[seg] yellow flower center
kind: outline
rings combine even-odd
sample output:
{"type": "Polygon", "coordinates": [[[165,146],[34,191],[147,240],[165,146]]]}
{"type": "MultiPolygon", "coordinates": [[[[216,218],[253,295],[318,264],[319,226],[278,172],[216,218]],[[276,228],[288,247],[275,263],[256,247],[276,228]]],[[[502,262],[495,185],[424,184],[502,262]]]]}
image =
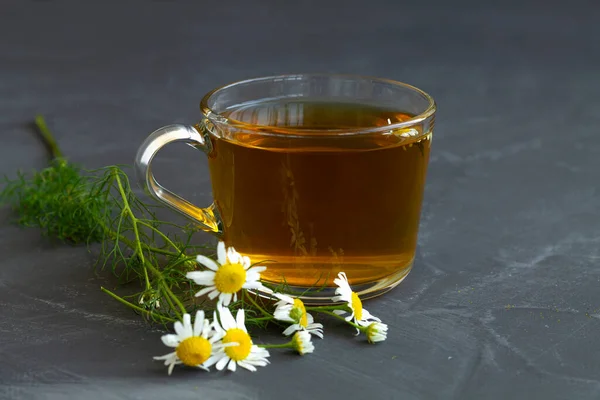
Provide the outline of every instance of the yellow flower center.
{"type": "Polygon", "coordinates": [[[296,333],[293,337],[293,346],[296,351],[300,354],[303,355],[304,353],[303,345],[299,335],[296,333]]]}
{"type": "Polygon", "coordinates": [[[214,279],[215,286],[218,291],[222,293],[235,293],[241,290],[246,278],[246,271],[240,263],[232,264],[228,263],[223,265],[216,271],[214,279]]]}
{"type": "Polygon", "coordinates": [[[358,320],[362,320],[362,316],[363,312],[362,302],[359,297],[355,292],[352,292],[351,297],[351,306],[354,312],[355,318],[358,320]]]}
{"type": "Polygon", "coordinates": [[[237,328],[227,330],[226,334],[222,340],[224,344],[233,342],[237,342],[239,344],[236,346],[225,347],[225,352],[232,360],[236,361],[240,361],[246,359],[250,353],[252,344],[252,340],[248,334],[242,330],[237,328]]]}
{"type": "Polygon", "coordinates": [[[176,354],[183,364],[190,366],[196,366],[202,364],[210,357],[212,350],[212,345],[208,340],[202,337],[192,336],[182,341],[176,348],[176,354]]]}
{"type": "Polygon", "coordinates": [[[378,330],[376,327],[377,327],[376,323],[372,323],[367,327],[366,334],[366,335],[369,341],[371,341],[374,336],[375,335],[380,332],[378,330]]]}
{"type": "Polygon", "coordinates": [[[308,322],[306,310],[304,305],[302,301],[298,298],[294,299],[293,307],[299,315],[298,322],[301,327],[306,328],[308,324],[308,322]]]}

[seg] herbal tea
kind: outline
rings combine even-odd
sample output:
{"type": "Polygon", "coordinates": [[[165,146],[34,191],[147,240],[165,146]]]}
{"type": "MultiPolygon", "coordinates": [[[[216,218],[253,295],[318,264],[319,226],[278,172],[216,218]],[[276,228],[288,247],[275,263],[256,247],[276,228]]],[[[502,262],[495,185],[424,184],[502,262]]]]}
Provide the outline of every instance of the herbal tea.
{"type": "Polygon", "coordinates": [[[213,137],[213,151],[209,157],[214,199],[223,220],[226,243],[255,261],[266,260],[268,269],[261,276],[268,281],[301,287],[330,286],[339,271],[345,271],[353,285],[401,277],[410,271],[415,252],[420,212],[431,141],[431,132],[422,132],[419,126],[395,131],[344,135],[344,130],[384,126],[410,119],[410,115],[366,105],[288,101],[284,102],[265,102],[232,109],[222,114],[228,118],[254,125],[253,130],[268,129],[268,134],[227,132],[217,132],[218,138],[213,137]],[[302,129],[302,136],[290,138],[285,128],[302,129]],[[339,135],[332,135],[331,130],[339,131],[339,135]]]}

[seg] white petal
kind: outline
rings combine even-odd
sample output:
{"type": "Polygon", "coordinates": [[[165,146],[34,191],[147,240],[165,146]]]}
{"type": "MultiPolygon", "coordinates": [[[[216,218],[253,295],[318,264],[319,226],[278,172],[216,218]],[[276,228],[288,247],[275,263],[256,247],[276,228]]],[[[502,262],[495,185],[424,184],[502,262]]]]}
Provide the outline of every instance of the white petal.
{"type": "Polygon", "coordinates": [[[183,335],[180,335],[180,339],[184,340],[189,337],[193,336],[193,331],[191,323],[191,318],[190,314],[186,313],[183,316],[183,335]]]}
{"type": "Polygon", "coordinates": [[[323,339],[323,334],[321,330],[319,329],[320,330],[315,329],[311,329],[310,331],[309,329],[309,333],[322,339],[323,339]]]}
{"type": "Polygon", "coordinates": [[[294,303],[294,299],[290,296],[284,294],[278,293],[274,293],[273,295],[277,298],[284,302],[288,304],[292,304],[294,303]]]}
{"type": "Polygon", "coordinates": [[[203,365],[206,367],[209,367],[213,365],[221,359],[221,358],[226,355],[223,353],[219,353],[211,356],[207,359],[203,365]]]}
{"type": "Polygon", "coordinates": [[[152,358],[155,360],[163,360],[165,361],[164,365],[167,365],[171,363],[175,362],[175,361],[177,357],[175,352],[174,352],[161,356],[156,356],[152,358]]]}
{"type": "Polygon", "coordinates": [[[221,294],[220,293],[219,291],[215,289],[215,290],[208,294],[209,299],[213,300],[214,299],[221,294]]]}
{"type": "Polygon", "coordinates": [[[236,370],[236,361],[232,360],[231,360],[228,365],[228,370],[229,370],[233,372],[237,371],[236,370]]]}
{"type": "Polygon", "coordinates": [[[196,284],[201,285],[205,285],[214,284],[215,272],[213,271],[191,271],[186,274],[186,278],[193,280],[196,284]]]}
{"type": "Polygon", "coordinates": [[[222,265],[226,263],[227,261],[225,246],[224,242],[220,241],[218,244],[217,249],[218,262],[222,265]]]}
{"type": "Polygon", "coordinates": [[[253,372],[256,372],[257,370],[255,367],[248,363],[244,361],[239,361],[240,368],[241,367],[242,367],[253,372]]]}
{"type": "Polygon", "coordinates": [[[344,302],[351,303],[351,292],[347,293],[349,294],[345,294],[337,296],[332,297],[332,301],[335,302],[343,301],[344,302]]]}
{"type": "Polygon", "coordinates": [[[200,264],[201,264],[207,268],[214,271],[218,270],[219,267],[215,261],[203,255],[199,255],[196,257],[196,261],[200,264]]]}
{"type": "Polygon", "coordinates": [[[191,326],[191,316],[189,313],[185,313],[183,316],[183,322],[184,328],[192,327],[191,326]]]}
{"type": "Polygon", "coordinates": [[[260,274],[253,271],[251,272],[247,272],[246,277],[246,282],[255,281],[261,280],[260,279],[260,274]]]}
{"type": "Polygon", "coordinates": [[[238,252],[233,248],[235,247],[229,247],[227,250],[227,257],[228,261],[232,264],[238,264],[240,261],[240,256],[238,252]]]}
{"type": "Polygon", "coordinates": [[[275,319],[285,322],[295,322],[290,316],[291,306],[286,306],[284,309],[283,307],[280,309],[276,309],[273,314],[275,319]]]}
{"type": "Polygon", "coordinates": [[[175,363],[171,363],[173,364],[170,364],[168,369],[168,373],[169,377],[171,375],[175,365],[175,363]]]}
{"type": "Polygon", "coordinates": [[[199,297],[203,295],[204,295],[212,290],[214,290],[216,289],[215,286],[208,286],[198,291],[195,295],[195,297],[199,297]]]}
{"type": "Polygon", "coordinates": [[[173,347],[174,348],[178,346],[181,341],[178,335],[170,334],[169,334],[161,336],[162,343],[169,347],[173,347]]]}
{"type": "Polygon", "coordinates": [[[258,366],[263,366],[263,367],[269,364],[269,362],[267,359],[263,358],[256,358],[256,357],[252,359],[248,358],[244,360],[246,363],[251,365],[258,366]]]}
{"type": "Polygon", "coordinates": [[[261,285],[261,287],[257,288],[257,290],[263,293],[268,294],[272,294],[273,292],[273,290],[265,286],[261,285]]]}
{"type": "Polygon", "coordinates": [[[264,271],[268,268],[265,266],[255,266],[249,269],[248,269],[247,273],[251,273],[255,272],[259,273],[264,271]]]}
{"type": "Polygon", "coordinates": [[[194,336],[200,336],[203,334],[204,326],[204,322],[205,316],[204,311],[200,310],[196,313],[194,324],[193,332],[194,336]]]}
{"type": "Polygon", "coordinates": [[[236,324],[238,328],[243,330],[246,331],[245,324],[245,317],[244,310],[242,309],[238,309],[236,317],[236,324]]]}
{"type": "Polygon", "coordinates": [[[252,281],[254,282],[246,282],[242,287],[245,289],[262,289],[263,287],[263,286],[260,282],[256,281],[252,281]]]}
{"type": "Polygon", "coordinates": [[[323,325],[320,323],[310,323],[312,324],[308,324],[307,329],[323,329],[323,325]]]}
{"type": "Polygon", "coordinates": [[[216,364],[216,369],[220,371],[224,368],[230,359],[228,356],[225,356],[219,360],[216,364]]]}
{"type": "Polygon", "coordinates": [[[290,325],[287,329],[283,331],[283,335],[289,336],[290,335],[296,331],[301,329],[300,325],[298,324],[292,324],[294,325],[290,325]]]}
{"type": "Polygon", "coordinates": [[[232,295],[231,293],[221,293],[219,297],[219,300],[223,306],[227,307],[231,303],[232,295]]]}
{"type": "Polygon", "coordinates": [[[215,348],[220,348],[233,347],[241,345],[237,342],[229,342],[227,343],[223,343],[214,345],[215,348]]]}
{"type": "Polygon", "coordinates": [[[279,301],[275,303],[276,308],[275,312],[288,312],[292,310],[293,306],[292,304],[287,303],[283,301],[279,301]]]}
{"type": "Polygon", "coordinates": [[[234,317],[232,313],[228,308],[226,314],[225,312],[225,317],[227,324],[228,328],[225,329],[232,329],[237,327],[237,325],[234,317]]]}
{"type": "Polygon", "coordinates": [[[213,344],[213,347],[221,347],[214,344],[219,341],[224,337],[226,333],[224,330],[220,330],[220,328],[219,326],[219,330],[216,330],[212,337],[209,340],[210,343],[213,344]]]}
{"type": "MultiPolygon", "coordinates": [[[[270,355],[269,351],[267,349],[260,347],[256,345],[252,345],[251,350],[251,354],[250,352],[249,359],[265,358],[271,356],[270,355]]],[[[269,362],[265,359],[264,361],[265,361],[269,362]]]]}
{"type": "Polygon", "coordinates": [[[241,263],[245,270],[247,270],[251,265],[251,261],[249,257],[248,256],[244,256],[242,257],[241,258],[241,263]]]}
{"type": "Polygon", "coordinates": [[[233,316],[231,312],[228,308],[220,307],[218,308],[221,324],[224,330],[228,330],[236,327],[235,318],[234,320],[233,316]]]}
{"type": "Polygon", "coordinates": [[[338,275],[338,279],[337,277],[334,281],[334,283],[338,286],[338,290],[336,290],[336,293],[343,292],[351,291],[347,278],[344,272],[340,272],[338,275]]]}
{"type": "Polygon", "coordinates": [[[371,314],[365,309],[363,307],[363,312],[362,314],[363,320],[373,320],[378,322],[382,322],[381,321],[378,317],[376,317],[371,314]]]}
{"type": "Polygon", "coordinates": [[[333,310],[333,313],[337,315],[342,315],[346,313],[346,311],[342,310],[333,310]]]}
{"type": "Polygon", "coordinates": [[[183,325],[180,321],[176,321],[174,324],[174,329],[180,340],[184,340],[190,336],[185,336],[185,330],[183,325]]]}
{"type": "Polygon", "coordinates": [[[212,330],[212,326],[209,320],[205,319],[202,331],[199,335],[203,337],[204,338],[208,338],[212,335],[210,334],[215,334],[215,331],[212,330]]]}

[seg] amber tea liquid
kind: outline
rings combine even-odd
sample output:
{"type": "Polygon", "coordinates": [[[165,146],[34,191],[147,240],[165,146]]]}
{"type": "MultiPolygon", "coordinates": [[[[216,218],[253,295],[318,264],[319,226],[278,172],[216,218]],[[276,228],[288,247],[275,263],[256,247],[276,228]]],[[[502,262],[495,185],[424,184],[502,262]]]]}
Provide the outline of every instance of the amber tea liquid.
{"type": "Polygon", "coordinates": [[[415,253],[421,205],[432,134],[420,131],[418,126],[402,130],[352,136],[332,135],[327,130],[336,129],[341,135],[346,130],[388,125],[409,119],[411,115],[360,104],[288,101],[284,102],[265,102],[233,109],[222,114],[228,118],[256,125],[268,126],[265,132],[280,132],[276,135],[248,133],[222,132],[212,138],[214,149],[209,158],[214,197],[224,224],[224,241],[255,261],[270,260],[262,278],[275,283],[286,282],[289,286],[306,287],[317,285],[333,286],[333,280],[339,271],[345,271],[353,285],[390,279],[397,280],[410,271],[415,253]],[[289,137],[285,127],[303,130],[301,137],[289,137]]]}

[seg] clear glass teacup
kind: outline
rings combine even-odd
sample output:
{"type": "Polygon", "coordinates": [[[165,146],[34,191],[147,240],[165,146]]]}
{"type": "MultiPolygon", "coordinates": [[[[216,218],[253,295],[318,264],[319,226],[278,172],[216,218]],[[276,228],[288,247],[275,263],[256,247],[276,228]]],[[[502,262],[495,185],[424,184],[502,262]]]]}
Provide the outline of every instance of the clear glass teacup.
{"type": "Polygon", "coordinates": [[[153,132],[141,146],[136,157],[136,171],[142,185],[158,200],[196,222],[200,228],[215,235],[242,254],[269,267],[261,276],[266,282],[282,285],[287,293],[318,302],[333,297],[335,289],[334,280],[340,270],[345,272],[354,291],[364,298],[375,296],[392,288],[404,279],[412,267],[416,248],[421,206],[432,137],[436,104],[428,94],[410,85],[385,79],[357,76],[322,74],[300,74],[258,78],[234,83],[211,91],[200,101],[201,119],[196,125],[170,125],[153,132]],[[161,186],[152,175],[151,161],[160,148],[171,142],[184,142],[204,152],[208,159],[214,203],[206,208],[197,207],[161,186]]]}

